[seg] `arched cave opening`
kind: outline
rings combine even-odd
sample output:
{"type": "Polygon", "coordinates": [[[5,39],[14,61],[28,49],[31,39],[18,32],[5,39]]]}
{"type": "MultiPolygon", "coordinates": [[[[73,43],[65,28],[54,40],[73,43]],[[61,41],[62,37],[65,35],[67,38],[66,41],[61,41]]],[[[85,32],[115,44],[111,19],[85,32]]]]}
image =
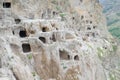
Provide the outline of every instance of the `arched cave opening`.
{"type": "Polygon", "coordinates": [[[74,55],[74,60],[79,60],[79,56],[77,54],[75,57],[74,55]]]}

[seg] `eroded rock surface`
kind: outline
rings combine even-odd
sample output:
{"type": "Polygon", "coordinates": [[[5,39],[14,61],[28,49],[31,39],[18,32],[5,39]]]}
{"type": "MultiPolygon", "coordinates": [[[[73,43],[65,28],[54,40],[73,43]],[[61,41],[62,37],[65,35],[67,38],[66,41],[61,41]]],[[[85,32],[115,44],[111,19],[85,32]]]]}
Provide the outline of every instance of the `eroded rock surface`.
{"type": "Polygon", "coordinates": [[[110,54],[114,54],[113,44],[115,48],[116,45],[112,37],[107,30],[106,26],[106,22],[105,18],[102,13],[102,7],[97,0],[28,0],[1,0],[0,3],[0,80],[105,80],[109,79],[109,71],[107,71],[108,67],[110,70],[109,66],[104,65],[103,60],[107,61],[106,58],[110,54]]]}

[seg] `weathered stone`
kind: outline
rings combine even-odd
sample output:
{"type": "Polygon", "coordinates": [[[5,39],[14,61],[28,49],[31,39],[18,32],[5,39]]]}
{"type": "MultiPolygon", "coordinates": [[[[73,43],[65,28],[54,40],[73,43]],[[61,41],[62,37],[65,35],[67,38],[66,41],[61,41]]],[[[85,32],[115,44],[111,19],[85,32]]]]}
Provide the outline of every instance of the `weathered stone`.
{"type": "Polygon", "coordinates": [[[107,30],[105,18],[102,13],[102,8],[98,1],[99,0],[28,0],[1,0],[0,3],[4,4],[0,6],[0,10],[4,12],[4,16],[0,11],[0,69],[2,70],[6,69],[6,71],[0,71],[0,80],[106,80],[106,74],[107,72],[102,64],[102,60],[106,58],[112,51],[112,43],[108,39],[112,37],[107,30]]]}

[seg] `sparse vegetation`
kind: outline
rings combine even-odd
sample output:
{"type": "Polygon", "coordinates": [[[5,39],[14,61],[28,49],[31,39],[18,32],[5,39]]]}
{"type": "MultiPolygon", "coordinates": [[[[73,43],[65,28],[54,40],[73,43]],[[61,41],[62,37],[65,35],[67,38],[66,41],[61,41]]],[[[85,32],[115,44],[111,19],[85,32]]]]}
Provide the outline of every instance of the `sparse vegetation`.
{"type": "Polygon", "coordinates": [[[62,22],[65,18],[66,14],[65,13],[61,13],[59,14],[62,19],[62,22]]]}
{"type": "Polygon", "coordinates": [[[113,48],[114,53],[117,49],[117,46],[115,45],[112,46],[113,48]]]}
{"type": "Polygon", "coordinates": [[[116,78],[114,74],[110,73],[109,72],[109,76],[110,80],[116,80],[116,78]]]}
{"type": "Polygon", "coordinates": [[[32,74],[35,78],[36,74],[35,71],[34,73],[33,71],[32,74]]]}
{"type": "Polygon", "coordinates": [[[51,3],[56,4],[57,4],[57,0],[52,0],[51,3]]]}
{"type": "Polygon", "coordinates": [[[31,59],[33,58],[32,54],[28,54],[30,55],[27,55],[28,59],[32,60],[31,59]]]}
{"type": "Polygon", "coordinates": [[[92,49],[93,49],[91,45],[89,44],[87,44],[89,48],[90,47],[92,49]]]}
{"type": "Polygon", "coordinates": [[[59,12],[60,10],[60,6],[56,6],[56,8],[59,12]]]}
{"type": "Polygon", "coordinates": [[[63,65],[63,69],[66,69],[68,67],[64,66],[63,65]]]}
{"type": "Polygon", "coordinates": [[[101,59],[103,56],[103,51],[99,46],[97,49],[98,57],[101,59]]]}
{"type": "Polygon", "coordinates": [[[65,17],[66,14],[64,13],[60,13],[61,18],[62,17],[65,17]]]}

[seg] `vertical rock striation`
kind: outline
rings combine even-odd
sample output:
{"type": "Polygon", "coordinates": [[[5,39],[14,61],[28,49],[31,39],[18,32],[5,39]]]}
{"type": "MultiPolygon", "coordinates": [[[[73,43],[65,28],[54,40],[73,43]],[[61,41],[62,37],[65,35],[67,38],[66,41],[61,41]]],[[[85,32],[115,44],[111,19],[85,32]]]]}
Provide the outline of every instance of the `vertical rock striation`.
{"type": "Polygon", "coordinates": [[[107,30],[106,26],[106,22],[105,18],[102,13],[102,7],[97,0],[28,0],[1,0],[0,3],[0,80],[107,80],[108,70],[107,72],[105,66],[102,64],[104,59],[110,54],[114,52],[111,41],[111,36],[107,30]]]}

